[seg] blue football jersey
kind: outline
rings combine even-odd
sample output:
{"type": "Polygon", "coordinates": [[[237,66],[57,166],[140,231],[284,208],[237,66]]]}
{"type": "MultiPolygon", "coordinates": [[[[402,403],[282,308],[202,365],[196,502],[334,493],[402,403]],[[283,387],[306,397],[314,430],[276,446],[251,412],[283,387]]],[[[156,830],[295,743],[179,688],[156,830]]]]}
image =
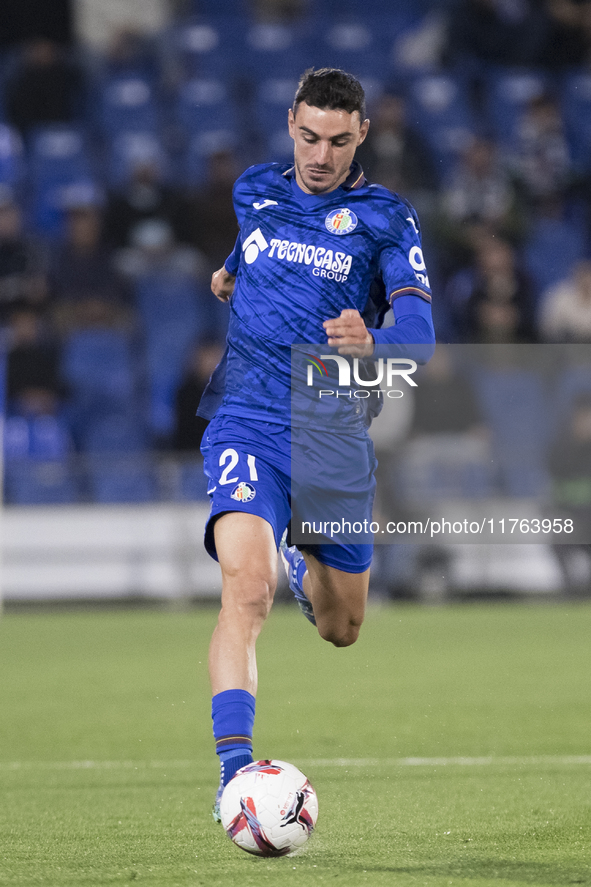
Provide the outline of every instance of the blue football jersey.
{"type": "Polygon", "coordinates": [[[368,184],[358,163],[353,163],[348,179],[334,191],[317,195],[304,193],[296,182],[294,168],[279,164],[263,164],[250,168],[235,182],[234,204],[240,230],[234,251],[224,265],[237,278],[231,301],[226,353],[204,396],[199,413],[209,419],[216,413],[290,425],[291,345],[328,342],[322,322],[340,316],[343,309],[358,309],[377,343],[415,342],[393,328],[380,331],[385,312],[400,299],[407,313],[416,312],[427,319],[425,341],[432,335],[430,308],[431,292],[422,251],[418,218],[409,203],[380,185],[368,184]]]}

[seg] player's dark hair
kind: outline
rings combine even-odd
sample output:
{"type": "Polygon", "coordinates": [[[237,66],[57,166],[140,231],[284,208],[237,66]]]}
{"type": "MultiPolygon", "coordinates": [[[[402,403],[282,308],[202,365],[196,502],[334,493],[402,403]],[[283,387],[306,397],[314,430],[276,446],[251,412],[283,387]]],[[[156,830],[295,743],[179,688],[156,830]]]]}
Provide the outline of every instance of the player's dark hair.
{"type": "Polygon", "coordinates": [[[321,109],[342,110],[352,114],[355,110],[359,113],[361,122],[365,121],[366,113],[365,94],[360,82],[352,75],[340,69],[334,68],[323,68],[316,70],[309,68],[304,73],[300,79],[294,100],[293,110],[295,115],[298,105],[302,102],[321,109]]]}

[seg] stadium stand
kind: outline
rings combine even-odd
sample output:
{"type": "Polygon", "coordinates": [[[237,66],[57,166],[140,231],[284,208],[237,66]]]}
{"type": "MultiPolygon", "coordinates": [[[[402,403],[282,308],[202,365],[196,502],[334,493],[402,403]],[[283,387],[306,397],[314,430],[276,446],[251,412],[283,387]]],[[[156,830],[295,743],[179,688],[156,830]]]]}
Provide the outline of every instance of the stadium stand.
{"type": "MultiPolygon", "coordinates": [[[[530,38],[519,59],[519,28],[499,26],[513,41],[506,48],[471,22],[460,28],[462,14],[471,6],[461,0],[438,3],[427,0],[319,0],[313,3],[267,3],[242,0],[199,0],[184,4],[185,14],[152,40],[127,33],[102,57],[71,48],[6,49],[0,52],[0,185],[22,209],[27,237],[38,239],[58,256],[64,240],[64,211],[73,188],[108,195],[108,209],[126,204],[134,219],[151,218],[148,190],[134,175],[141,164],[157,168],[157,187],[181,193],[196,213],[217,199],[208,176],[217,156],[239,167],[267,160],[289,161],[293,153],[285,122],[299,74],[309,65],[339,65],[359,75],[367,90],[370,118],[381,95],[404,99],[406,124],[429,157],[429,175],[412,185],[422,223],[428,264],[438,278],[435,315],[447,320],[439,334],[453,344],[470,338],[460,317],[474,283],[474,258],[487,238],[507,238],[517,267],[531,279],[536,297],[570,274],[575,263],[589,256],[591,109],[591,77],[588,68],[549,63],[549,48],[540,38],[538,12],[532,13],[530,38]],[[486,195],[490,205],[505,190],[509,210],[452,219],[444,204],[475,136],[490,144],[498,187],[486,195]],[[516,162],[526,113],[544,95],[556,103],[557,139],[542,144],[550,160],[552,146],[562,151],[555,181],[557,192],[536,191],[516,162]],[[65,78],[63,118],[34,126],[10,117],[15,77],[31,65],[46,64],[65,78]],[[403,36],[412,34],[412,52],[399,56],[403,36]],[[457,22],[455,35],[445,24],[457,22]]],[[[91,324],[66,334],[54,325],[46,294],[34,306],[61,354],[61,367],[68,387],[66,409],[42,420],[11,413],[5,438],[7,499],[14,502],[147,501],[165,494],[181,502],[204,496],[205,485],[195,455],[178,456],[170,483],[163,483],[154,455],[173,446],[175,396],[192,346],[203,337],[223,338],[226,316],[210,303],[202,273],[166,274],[155,259],[130,275],[135,297],[126,329],[91,324]]],[[[539,409],[545,415],[539,385],[524,372],[491,372],[481,376],[477,394],[489,422],[499,470],[493,478],[483,445],[468,443],[459,461],[451,448],[422,443],[407,463],[415,497],[430,487],[442,498],[455,488],[477,498],[501,488],[515,495],[535,495],[545,488],[544,460],[548,445],[547,429],[539,425],[539,409]],[[527,421],[529,437],[521,449],[509,446],[518,423],[527,421]],[[509,386],[514,386],[514,412],[502,408],[509,386]]],[[[389,182],[400,178],[395,131],[377,130],[365,153],[389,182]]],[[[163,215],[173,229],[174,248],[191,248],[206,267],[212,249],[200,218],[193,224],[188,214],[186,227],[163,215]]],[[[15,281],[4,250],[0,217],[0,288],[5,324],[10,319],[6,280],[15,281]]],[[[587,368],[579,368],[559,382],[556,398],[587,377],[587,368]]],[[[36,67],[25,89],[34,91],[42,80],[36,67]]],[[[134,250],[132,229],[116,247],[134,250]]],[[[528,318],[529,341],[536,338],[534,307],[528,318]]],[[[115,244],[107,225],[104,240],[115,244]]]]}

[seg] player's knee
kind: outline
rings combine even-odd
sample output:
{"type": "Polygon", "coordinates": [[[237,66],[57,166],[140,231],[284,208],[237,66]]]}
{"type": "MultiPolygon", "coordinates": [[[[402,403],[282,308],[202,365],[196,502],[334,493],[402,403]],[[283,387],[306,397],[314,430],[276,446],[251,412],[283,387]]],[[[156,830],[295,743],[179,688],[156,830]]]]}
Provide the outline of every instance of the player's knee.
{"type": "Polygon", "coordinates": [[[250,623],[262,623],[267,617],[272,605],[276,583],[276,574],[266,572],[236,573],[228,570],[224,576],[224,585],[222,595],[223,608],[228,615],[236,614],[241,620],[250,623]]]}
{"type": "Polygon", "coordinates": [[[329,623],[318,625],[318,630],[321,637],[325,640],[337,647],[346,647],[350,646],[356,642],[359,636],[361,625],[350,622],[342,625],[329,623]]]}

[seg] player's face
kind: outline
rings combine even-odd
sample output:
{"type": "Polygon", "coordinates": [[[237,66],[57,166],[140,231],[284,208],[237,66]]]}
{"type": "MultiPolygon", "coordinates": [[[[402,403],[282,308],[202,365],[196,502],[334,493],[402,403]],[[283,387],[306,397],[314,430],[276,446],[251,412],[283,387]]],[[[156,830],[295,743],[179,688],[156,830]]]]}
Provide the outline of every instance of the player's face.
{"type": "Polygon", "coordinates": [[[289,112],[289,132],[294,141],[294,159],[297,184],[308,193],[315,194],[333,191],[347,178],[356,149],[366,137],[370,120],[361,121],[358,111],[351,113],[344,110],[333,110],[314,107],[302,102],[297,106],[295,116],[291,108],[289,112]]]}

